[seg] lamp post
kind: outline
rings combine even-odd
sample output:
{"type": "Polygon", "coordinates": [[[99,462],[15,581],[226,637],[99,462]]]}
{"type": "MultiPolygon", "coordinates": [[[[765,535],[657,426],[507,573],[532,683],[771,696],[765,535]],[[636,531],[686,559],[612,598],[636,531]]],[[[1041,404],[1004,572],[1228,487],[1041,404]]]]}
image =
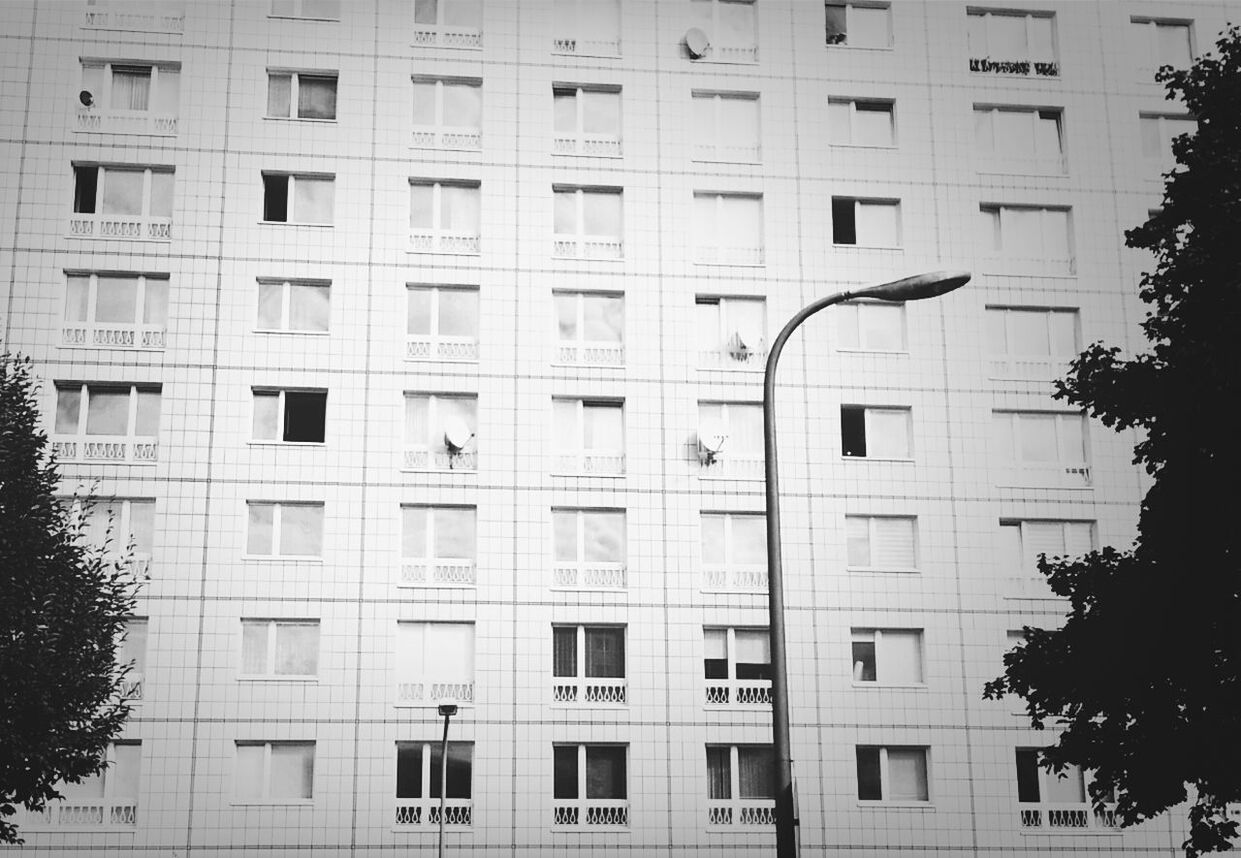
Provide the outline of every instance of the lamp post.
{"type": "Polygon", "coordinates": [[[832,305],[854,298],[872,298],[890,301],[907,301],[935,297],[956,289],[968,282],[971,276],[968,272],[932,272],[854,291],[845,291],[815,301],[803,308],[788,321],[773,342],[766,361],[763,398],[769,619],[772,680],[773,749],[776,760],[776,800],[775,811],[778,858],[794,858],[798,855],[791,758],[783,595],[777,449],[775,427],[775,374],[779,357],[788,338],[807,318],[832,305]]]}
{"type": "Polygon", "coordinates": [[[438,712],[444,719],[444,728],[441,749],[441,767],[440,796],[438,830],[438,858],[443,858],[444,848],[445,802],[447,788],[448,735],[450,718],[457,713],[459,707],[454,703],[441,703],[438,707],[438,712]]]}

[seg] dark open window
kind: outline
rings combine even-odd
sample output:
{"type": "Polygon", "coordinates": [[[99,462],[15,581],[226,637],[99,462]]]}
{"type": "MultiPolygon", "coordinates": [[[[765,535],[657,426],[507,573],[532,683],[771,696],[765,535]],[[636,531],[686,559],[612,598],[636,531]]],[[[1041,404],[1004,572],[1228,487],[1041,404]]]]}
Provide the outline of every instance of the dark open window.
{"type": "Polygon", "coordinates": [[[875,644],[873,640],[865,641],[855,639],[852,643],[852,657],[854,665],[854,681],[872,682],[876,681],[876,663],[875,644]]]}
{"type": "Polygon", "coordinates": [[[867,453],[865,425],[865,409],[860,406],[841,406],[841,427],[842,451],[844,456],[850,456],[865,457],[867,453]]]}
{"type": "Polygon", "coordinates": [[[96,213],[96,207],[99,167],[93,166],[74,166],[75,185],[74,202],[74,213],[96,213]]]}
{"type": "Polygon", "coordinates": [[[842,4],[827,3],[825,7],[826,21],[826,45],[844,44],[847,38],[846,19],[846,6],[842,4]]]}
{"type": "Polygon", "coordinates": [[[851,198],[832,197],[832,206],[833,243],[844,244],[853,245],[857,243],[855,210],[856,210],[855,200],[851,198]]]}
{"type": "Polygon", "coordinates": [[[875,746],[856,746],[856,761],[858,796],[859,800],[882,800],[882,792],[880,770],[880,748],[875,746]]]}
{"type": "Polygon", "coordinates": [[[578,799],[578,747],[574,745],[556,745],[554,749],[554,799],[578,799]]]}
{"type": "Polygon", "coordinates": [[[300,392],[288,391],[285,395],[285,407],[283,440],[290,442],[304,442],[323,443],[325,438],[326,392],[300,392]]]}
{"type": "Polygon", "coordinates": [[[264,201],[263,220],[273,222],[288,222],[288,196],[289,176],[282,174],[263,174],[264,192],[264,201]]]}
{"type": "Polygon", "coordinates": [[[1040,793],[1037,749],[1024,749],[1018,748],[1016,752],[1016,760],[1018,796],[1020,802],[1040,802],[1040,793]]]}

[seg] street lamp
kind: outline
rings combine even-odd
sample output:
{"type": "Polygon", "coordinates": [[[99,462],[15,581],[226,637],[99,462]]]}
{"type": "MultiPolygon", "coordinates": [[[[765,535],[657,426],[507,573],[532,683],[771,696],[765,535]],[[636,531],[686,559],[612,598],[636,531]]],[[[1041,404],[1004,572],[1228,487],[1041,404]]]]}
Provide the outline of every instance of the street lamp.
{"type": "Polygon", "coordinates": [[[779,509],[778,466],[775,426],[775,373],[779,357],[788,338],[806,319],[831,305],[854,298],[871,298],[889,301],[909,301],[939,296],[960,287],[971,279],[968,272],[932,272],[854,291],[841,292],[813,302],[802,309],[788,321],[773,342],[766,361],[763,397],[769,616],[769,629],[772,678],[773,742],[776,761],[776,811],[777,858],[796,858],[798,850],[792,776],[784,619],[779,509]]]}
{"type": "Polygon", "coordinates": [[[444,846],[445,800],[447,788],[448,735],[450,718],[458,712],[458,706],[454,703],[441,703],[438,707],[438,712],[444,719],[444,728],[441,749],[441,768],[439,818],[438,833],[438,858],[443,858],[444,846]]]}

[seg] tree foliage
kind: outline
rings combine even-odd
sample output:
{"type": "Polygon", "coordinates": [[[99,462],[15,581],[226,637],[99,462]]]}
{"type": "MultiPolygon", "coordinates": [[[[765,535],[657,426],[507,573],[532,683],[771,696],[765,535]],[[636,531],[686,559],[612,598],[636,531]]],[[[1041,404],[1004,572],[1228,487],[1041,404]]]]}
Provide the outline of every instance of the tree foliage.
{"type": "Polygon", "coordinates": [[[1043,751],[1043,762],[1055,772],[1070,764],[1094,771],[1093,803],[1114,797],[1121,824],[1134,824],[1192,799],[1187,855],[1231,849],[1238,825],[1226,818],[1225,803],[1241,801],[1241,438],[1236,417],[1241,396],[1241,29],[1235,26],[1223,34],[1214,53],[1186,70],[1161,69],[1157,78],[1198,118],[1198,130],[1173,141],[1178,167],[1166,177],[1164,205],[1141,226],[1126,232],[1127,245],[1154,253],[1156,268],[1142,277],[1140,297],[1149,307],[1143,326],[1149,350],[1128,360],[1116,348],[1094,343],[1075,360],[1066,379],[1056,383],[1056,397],[1082,407],[1109,428],[1140,430],[1134,457],[1154,479],[1140,510],[1139,535],[1131,551],[1104,549],[1081,558],[1039,562],[1054,592],[1068,600],[1069,614],[1060,630],[1026,629],[1026,640],[1004,656],[1005,673],[986,685],[985,696],[1021,695],[1035,728],[1050,719],[1064,729],[1057,743],[1043,751]]]}
{"type": "Polygon", "coordinates": [[[77,782],[104,769],[107,744],[118,735],[130,710],[120,692],[124,672],[115,665],[116,643],[134,606],[135,583],[124,561],[108,560],[104,550],[84,547],[80,525],[68,517],[55,495],[59,479],[55,465],[46,454],[29,361],[0,353],[0,738],[0,843],[21,842],[14,820],[20,806],[36,812],[58,796],[57,782],[77,782]]]}

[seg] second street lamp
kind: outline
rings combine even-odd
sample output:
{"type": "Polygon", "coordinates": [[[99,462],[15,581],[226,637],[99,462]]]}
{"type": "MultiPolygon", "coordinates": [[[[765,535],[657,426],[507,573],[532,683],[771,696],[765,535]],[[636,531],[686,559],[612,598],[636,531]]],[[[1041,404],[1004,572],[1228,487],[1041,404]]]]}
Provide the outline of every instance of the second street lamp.
{"type": "Polygon", "coordinates": [[[865,298],[893,301],[908,301],[936,297],[963,286],[972,276],[966,272],[932,272],[857,290],[841,292],[813,302],[802,309],[786,323],[773,342],[766,361],[763,397],[769,620],[772,680],[773,750],[776,762],[775,782],[776,800],[775,812],[778,858],[795,858],[798,853],[792,772],[784,618],[777,451],[775,428],[775,374],[779,357],[788,338],[807,318],[830,306],[850,299],[865,298]]]}

